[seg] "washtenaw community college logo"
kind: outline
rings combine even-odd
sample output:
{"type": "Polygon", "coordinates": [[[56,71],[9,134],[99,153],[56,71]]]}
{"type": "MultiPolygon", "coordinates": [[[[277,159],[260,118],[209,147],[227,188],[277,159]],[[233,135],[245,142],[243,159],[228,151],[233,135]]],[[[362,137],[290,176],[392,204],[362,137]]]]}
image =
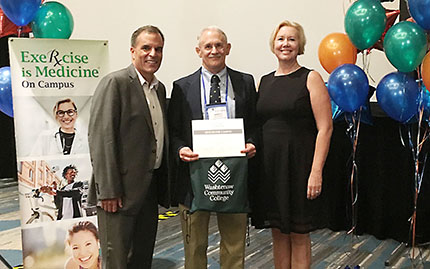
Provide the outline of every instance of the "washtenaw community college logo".
{"type": "Polygon", "coordinates": [[[234,194],[235,190],[234,189],[235,184],[226,184],[230,179],[231,175],[230,174],[230,168],[220,160],[218,159],[214,164],[209,167],[208,172],[208,180],[213,184],[204,184],[204,189],[203,194],[212,202],[224,202],[228,201],[230,197],[234,194]]]}
{"type": "Polygon", "coordinates": [[[222,161],[218,159],[209,169],[208,172],[208,179],[214,184],[219,180],[220,180],[225,184],[230,178],[230,170],[222,161]]]}

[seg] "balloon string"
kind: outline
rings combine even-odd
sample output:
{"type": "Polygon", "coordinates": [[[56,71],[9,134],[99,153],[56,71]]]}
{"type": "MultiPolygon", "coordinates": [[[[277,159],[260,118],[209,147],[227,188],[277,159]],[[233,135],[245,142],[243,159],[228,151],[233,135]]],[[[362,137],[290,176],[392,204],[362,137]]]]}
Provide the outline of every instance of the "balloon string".
{"type": "Polygon", "coordinates": [[[416,220],[417,206],[418,192],[419,191],[415,190],[414,197],[414,205],[413,214],[411,218],[412,239],[412,257],[410,258],[414,258],[415,256],[415,247],[416,229],[416,220]]]}
{"type": "Polygon", "coordinates": [[[415,163],[416,157],[415,159],[416,154],[415,153],[415,149],[414,144],[412,138],[412,131],[411,126],[408,126],[408,131],[409,147],[410,147],[412,151],[412,155],[414,163],[415,163]]]}
{"type": "Polygon", "coordinates": [[[347,10],[345,6],[345,2],[349,2],[348,5],[348,10],[350,5],[351,5],[351,3],[358,1],[356,0],[344,0],[342,4],[343,6],[343,12],[344,16],[346,16],[347,10]]]}
{"type": "Polygon", "coordinates": [[[21,36],[22,26],[19,26],[17,30],[18,37],[20,37],[21,36]]]}
{"type": "MultiPolygon", "coordinates": [[[[422,177],[421,177],[419,172],[420,168],[419,157],[423,145],[426,139],[427,133],[427,127],[426,129],[421,140],[420,136],[421,134],[421,126],[423,118],[424,112],[424,105],[422,101],[423,98],[421,98],[419,109],[418,131],[417,132],[417,146],[415,154],[416,155],[416,159],[415,163],[416,167],[415,169],[416,173],[415,177],[416,181],[416,189],[418,193],[416,194],[418,194],[420,189],[422,177]]],[[[418,85],[421,92],[421,96],[423,96],[423,92],[421,76],[420,72],[419,67],[417,67],[418,81],[418,85]]]]}
{"type": "Polygon", "coordinates": [[[366,74],[370,79],[373,82],[375,82],[375,80],[371,75],[369,70],[370,68],[370,49],[366,49],[368,50],[363,50],[362,53],[363,69],[366,74]]]}
{"type": "MultiPolygon", "coordinates": [[[[412,139],[412,131],[411,126],[408,126],[408,131],[409,145],[411,149],[414,163],[415,167],[415,171],[414,190],[413,211],[412,215],[409,220],[410,222],[410,228],[412,239],[411,237],[412,247],[412,254],[411,258],[415,257],[414,253],[415,241],[415,232],[416,224],[415,226],[416,220],[416,207],[417,187],[417,178],[416,178],[418,173],[417,168],[417,163],[418,163],[416,151],[418,149],[414,147],[412,139]]],[[[419,129],[418,132],[419,134],[419,129]]]]}
{"type": "Polygon", "coordinates": [[[345,6],[345,2],[349,2],[348,5],[351,4],[352,0],[344,0],[342,3],[343,9],[343,13],[345,17],[346,15],[347,10],[345,6]]]}
{"type": "Polygon", "coordinates": [[[430,30],[426,30],[427,36],[426,34],[427,38],[427,53],[430,49],[430,30]]]}
{"type": "Polygon", "coordinates": [[[424,172],[426,164],[426,162],[428,154],[426,153],[424,157],[423,164],[423,166],[419,177],[418,188],[418,193],[420,193],[421,186],[422,184],[421,185],[423,178],[424,172]]]}
{"type": "MultiPolygon", "coordinates": [[[[421,96],[419,105],[417,137],[416,143],[416,147],[411,147],[413,155],[415,166],[415,180],[414,185],[415,185],[413,209],[413,213],[411,218],[411,222],[412,238],[412,255],[411,259],[415,257],[416,228],[416,220],[417,208],[418,196],[420,192],[423,175],[427,158],[427,152],[424,157],[423,167],[420,167],[420,162],[419,158],[423,146],[428,137],[428,126],[425,130],[421,141],[421,126],[423,118],[424,113],[423,94],[423,90],[421,80],[421,75],[419,67],[417,67],[418,83],[419,88],[421,92],[420,96],[421,96]]],[[[410,143],[413,143],[411,138],[411,132],[409,129],[409,135],[410,143]]]]}
{"type": "MultiPolygon", "coordinates": [[[[343,12],[345,18],[346,15],[346,10],[345,5],[345,1],[343,1],[342,4],[343,12]]],[[[352,0],[348,0],[350,1],[352,0]]]]}
{"type": "Polygon", "coordinates": [[[408,126],[408,130],[409,146],[411,148],[414,165],[414,172],[415,170],[414,177],[414,189],[416,190],[418,187],[419,166],[419,147],[415,148],[414,143],[412,137],[412,127],[410,126],[408,126]]]}
{"type": "Polygon", "coordinates": [[[358,120],[356,119],[356,115],[355,111],[352,115],[352,127],[350,137],[352,140],[353,149],[352,147],[352,167],[350,181],[351,204],[352,218],[352,225],[351,229],[346,234],[353,234],[356,229],[357,225],[357,211],[356,206],[358,199],[358,167],[356,163],[356,156],[358,141],[358,137],[360,128],[361,116],[362,106],[358,113],[358,120]],[[354,191],[355,188],[355,193],[354,191]]]}
{"type": "Polygon", "coordinates": [[[402,146],[405,147],[406,147],[406,145],[403,138],[402,129],[401,131],[402,127],[403,126],[399,125],[399,134],[402,146]]]}

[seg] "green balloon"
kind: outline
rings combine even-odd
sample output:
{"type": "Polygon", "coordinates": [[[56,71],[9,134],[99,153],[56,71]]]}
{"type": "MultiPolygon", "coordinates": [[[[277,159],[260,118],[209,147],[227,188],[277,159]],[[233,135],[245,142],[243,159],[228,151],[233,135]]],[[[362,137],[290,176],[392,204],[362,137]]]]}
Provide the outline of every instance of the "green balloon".
{"type": "Polygon", "coordinates": [[[422,61],[426,53],[427,44],[426,36],[421,27],[414,23],[407,21],[403,21],[396,24],[388,30],[385,36],[383,45],[386,56],[393,66],[402,72],[410,72],[416,69],[417,67],[422,61]]]}
{"type": "Polygon", "coordinates": [[[379,0],[359,0],[352,5],[347,11],[344,22],[345,26],[345,30],[350,40],[358,49],[363,50],[372,47],[380,38],[385,29],[386,21],[385,9],[384,9],[379,0]]]}
{"type": "Polygon", "coordinates": [[[48,38],[67,39],[71,36],[74,27],[74,23],[72,15],[70,11],[62,4],[58,2],[53,1],[47,2],[41,5],[36,13],[35,17],[31,24],[31,26],[33,33],[36,38],[48,38]]]}

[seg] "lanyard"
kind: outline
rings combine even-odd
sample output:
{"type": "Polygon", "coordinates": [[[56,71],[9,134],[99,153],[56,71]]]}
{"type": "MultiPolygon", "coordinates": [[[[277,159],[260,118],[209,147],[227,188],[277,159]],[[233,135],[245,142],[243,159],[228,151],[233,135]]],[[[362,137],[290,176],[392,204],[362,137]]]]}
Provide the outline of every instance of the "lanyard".
{"type": "MultiPolygon", "coordinates": [[[[204,100],[205,110],[206,117],[208,120],[209,116],[207,111],[208,109],[206,94],[205,85],[203,75],[201,71],[201,76],[203,91],[204,100]]],[[[227,102],[228,94],[228,72],[226,75],[226,86],[225,103],[227,113],[227,117],[229,118],[229,114],[227,102]]],[[[220,93],[221,95],[221,92],[220,93]]]]}

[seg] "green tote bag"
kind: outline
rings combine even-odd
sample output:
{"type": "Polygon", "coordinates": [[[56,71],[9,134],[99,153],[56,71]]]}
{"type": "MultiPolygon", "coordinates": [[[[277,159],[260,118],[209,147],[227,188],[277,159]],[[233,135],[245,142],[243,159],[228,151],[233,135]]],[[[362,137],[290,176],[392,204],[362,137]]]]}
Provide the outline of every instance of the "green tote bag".
{"type": "Polygon", "coordinates": [[[190,172],[192,188],[194,196],[192,203],[190,213],[194,212],[198,210],[227,213],[246,213],[250,212],[248,200],[247,178],[248,176],[248,161],[246,157],[229,157],[225,158],[206,158],[190,163],[190,172]]]}

